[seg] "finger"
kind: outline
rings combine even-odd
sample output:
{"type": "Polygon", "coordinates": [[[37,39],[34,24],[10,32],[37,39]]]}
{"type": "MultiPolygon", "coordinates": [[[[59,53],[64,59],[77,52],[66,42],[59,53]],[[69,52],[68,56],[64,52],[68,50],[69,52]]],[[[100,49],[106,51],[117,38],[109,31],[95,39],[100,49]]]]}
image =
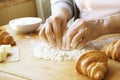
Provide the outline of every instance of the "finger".
{"type": "Polygon", "coordinates": [[[39,34],[39,35],[41,39],[42,40],[48,43],[48,40],[45,33],[45,27],[43,26],[40,31],[39,34]]]}
{"type": "Polygon", "coordinates": [[[60,48],[61,48],[62,42],[62,38],[61,27],[59,23],[54,22],[53,25],[53,29],[56,41],[57,47],[60,48]]]}
{"type": "Polygon", "coordinates": [[[66,41],[67,39],[66,49],[68,49],[69,51],[71,43],[71,42],[74,36],[77,34],[81,27],[82,26],[84,25],[84,22],[79,19],[77,20],[72,24],[68,30],[66,36],[67,34],[67,38],[66,41]]]}
{"type": "Polygon", "coordinates": [[[62,39],[62,49],[64,50],[66,47],[66,37],[65,35],[62,39]]]}
{"type": "Polygon", "coordinates": [[[79,30],[80,29],[82,25],[84,25],[85,22],[80,19],[79,19],[75,20],[75,22],[70,26],[69,26],[68,30],[79,30]]]}
{"type": "Polygon", "coordinates": [[[77,32],[76,30],[76,32],[74,31],[67,33],[66,38],[67,38],[66,41],[66,49],[69,50],[70,49],[70,45],[72,40],[74,36],[77,32]]]}
{"type": "Polygon", "coordinates": [[[77,49],[81,49],[87,44],[88,40],[87,41],[84,37],[83,40],[80,42],[79,43],[76,48],[77,49]]]}
{"type": "Polygon", "coordinates": [[[51,23],[47,23],[45,24],[46,28],[45,26],[45,32],[49,43],[53,45],[55,47],[56,42],[55,44],[55,38],[53,33],[52,24],[51,23]]]}
{"type": "Polygon", "coordinates": [[[62,31],[61,29],[62,35],[62,49],[64,50],[66,45],[66,41],[65,34],[67,30],[67,26],[65,22],[64,21],[62,25],[61,23],[62,27],[62,31]]]}
{"type": "Polygon", "coordinates": [[[42,24],[37,28],[38,29],[34,32],[39,33],[43,26],[43,24],[42,24]]]}
{"type": "Polygon", "coordinates": [[[83,26],[82,28],[81,26],[81,29],[79,31],[73,38],[70,46],[73,48],[75,48],[79,43],[80,42],[82,41],[84,36],[85,36],[85,32],[86,33],[88,29],[87,28],[83,26]]]}
{"type": "Polygon", "coordinates": [[[62,30],[61,28],[62,37],[65,35],[67,26],[66,22],[65,22],[61,23],[62,30]]]}
{"type": "Polygon", "coordinates": [[[82,36],[83,34],[82,39],[78,44],[76,48],[79,49],[83,48],[87,43],[87,42],[91,40],[90,36],[88,35],[89,33],[88,34],[89,29],[87,27],[83,27],[83,31],[82,36]]]}
{"type": "Polygon", "coordinates": [[[70,45],[72,48],[76,48],[80,41],[82,41],[84,35],[83,32],[78,32],[73,38],[70,45]]]}

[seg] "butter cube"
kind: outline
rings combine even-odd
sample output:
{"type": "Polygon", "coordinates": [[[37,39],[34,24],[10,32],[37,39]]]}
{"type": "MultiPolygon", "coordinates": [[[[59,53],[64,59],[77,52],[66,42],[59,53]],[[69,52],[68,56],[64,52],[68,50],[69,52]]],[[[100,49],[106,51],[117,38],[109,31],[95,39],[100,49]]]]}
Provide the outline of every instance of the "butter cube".
{"type": "Polygon", "coordinates": [[[1,45],[0,48],[0,62],[5,61],[7,57],[7,56],[11,51],[11,45],[1,45]]]}

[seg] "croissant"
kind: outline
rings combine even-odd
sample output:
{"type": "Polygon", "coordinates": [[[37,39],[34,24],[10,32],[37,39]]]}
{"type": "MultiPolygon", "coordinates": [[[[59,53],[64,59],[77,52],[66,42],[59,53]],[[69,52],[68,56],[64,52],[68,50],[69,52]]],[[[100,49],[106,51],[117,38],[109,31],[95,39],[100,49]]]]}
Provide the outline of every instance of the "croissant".
{"type": "Polygon", "coordinates": [[[0,27],[0,45],[3,44],[8,44],[15,45],[16,43],[14,40],[14,39],[7,31],[6,32],[4,28],[0,27]]]}
{"type": "Polygon", "coordinates": [[[6,29],[0,26],[0,32],[2,31],[6,31],[4,30],[6,29]]]}
{"type": "Polygon", "coordinates": [[[77,61],[76,64],[76,69],[78,72],[83,74],[91,78],[96,80],[100,80],[103,79],[107,71],[108,58],[107,57],[103,52],[95,50],[91,50],[89,51],[88,51],[80,56],[77,61]]]}
{"type": "Polygon", "coordinates": [[[115,40],[117,41],[114,41],[104,46],[101,50],[103,52],[108,56],[108,58],[112,59],[116,61],[120,61],[120,40],[115,40]]]}

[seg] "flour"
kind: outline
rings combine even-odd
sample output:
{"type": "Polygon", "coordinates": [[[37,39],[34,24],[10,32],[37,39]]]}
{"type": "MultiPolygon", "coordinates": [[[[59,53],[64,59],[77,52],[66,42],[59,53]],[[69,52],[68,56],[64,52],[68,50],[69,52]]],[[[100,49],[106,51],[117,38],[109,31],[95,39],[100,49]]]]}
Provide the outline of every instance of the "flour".
{"type": "Polygon", "coordinates": [[[60,61],[71,60],[75,60],[76,57],[80,54],[84,53],[86,50],[84,49],[78,50],[76,49],[69,51],[62,50],[51,47],[49,45],[45,43],[41,43],[41,45],[37,46],[33,51],[33,56],[38,59],[44,59],[51,60],[60,61]]]}

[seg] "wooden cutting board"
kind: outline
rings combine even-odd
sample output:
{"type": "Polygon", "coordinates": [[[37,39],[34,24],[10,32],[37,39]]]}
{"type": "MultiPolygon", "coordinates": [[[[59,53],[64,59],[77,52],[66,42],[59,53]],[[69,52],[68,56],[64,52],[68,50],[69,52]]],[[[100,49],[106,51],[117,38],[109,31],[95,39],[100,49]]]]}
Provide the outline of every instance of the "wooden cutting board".
{"type": "MultiPolygon", "coordinates": [[[[41,59],[39,60],[34,58],[32,54],[33,48],[34,48],[38,45],[40,45],[39,42],[40,42],[39,37],[38,35],[34,34],[28,34],[24,35],[20,34],[16,34],[15,31],[14,31],[7,25],[8,26],[4,26],[14,37],[17,42],[17,45],[20,49],[20,61],[16,62],[6,63],[0,63],[0,80],[93,80],[81,74],[77,73],[76,69],[75,68],[75,62],[73,61],[66,61],[60,62],[47,60],[41,59]]],[[[108,68],[108,72],[104,80],[120,80],[120,62],[112,61],[114,60],[109,60],[108,68]]],[[[115,34],[114,36],[116,36],[115,34]]]]}

